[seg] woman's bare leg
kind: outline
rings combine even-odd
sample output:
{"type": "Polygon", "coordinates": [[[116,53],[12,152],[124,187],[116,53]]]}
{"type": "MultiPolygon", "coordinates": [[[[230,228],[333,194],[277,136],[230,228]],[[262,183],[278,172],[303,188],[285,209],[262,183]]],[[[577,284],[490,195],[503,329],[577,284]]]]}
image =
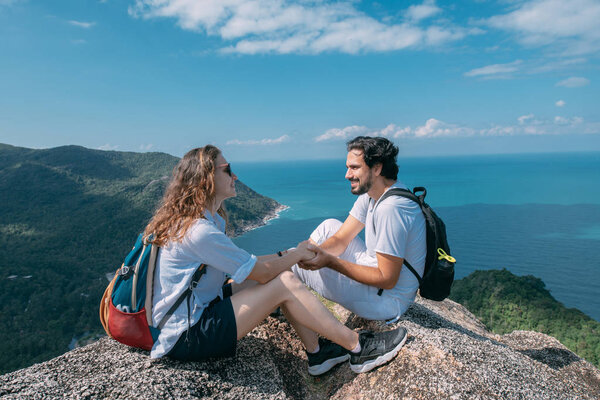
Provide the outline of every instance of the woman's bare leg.
{"type": "Polygon", "coordinates": [[[240,284],[238,284],[234,282],[231,283],[232,293],[233,294],[235,294],[241,291],[251,287],[255,286],[259,283],[253,280],[248,279],[246,280],[240,284]]]}
{"type": "Polygon", "coordinates": [[[358,334],[340,323],[327,309],[300,281],[291,271],[285,271],[267,283],[253,286],[243,290],[231,296],[231,300],[236,319],[238,340],[243,337],[260,323],[278,305],[285,309],[305,346],[310,351],[315,349],[317,344],[317,336],[309,331],[315,332],[327,338],[349,350],[354,349],[358,342],[358,334]]]}
{"type": "Polygon", "coordinates": [[[281,309],[284,315],[293,327],[296,332],[305,346],[308,351],[312,352],[317,347],[318,343],[318,334],[314,331],[308,328],[295,319],[294,317],[286,307],[286,306],[282,304],[281,309]]]}
{"type": "MultiPolygon", "coordinates": [[[[301,340],[305,345],[307,349],[312,349],[316,348],[318,341],[318,337],[317,333],[307,328],[294,319],[290,312],[287,310],[285,306],[281,307],[283,313],[288,321],[294,328],[301,340]]],[[[245,280],[242,284],[232,283],[232,290],[233,294],[239,293],[241,291],[254,286],[258,285],[258,282],[251,280],[245,280]]]]}

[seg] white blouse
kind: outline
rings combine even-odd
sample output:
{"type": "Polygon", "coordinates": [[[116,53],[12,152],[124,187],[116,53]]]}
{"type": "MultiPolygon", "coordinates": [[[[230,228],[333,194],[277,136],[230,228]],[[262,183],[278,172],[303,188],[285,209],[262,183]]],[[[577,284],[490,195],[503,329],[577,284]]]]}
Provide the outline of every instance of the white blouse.
{"type": "MultiPolygon", "coordinates": [[[[193,291],[190,302],[190,326],[194,325],[200,318],[203,311],[214,298],[223,296],[221,287],[228,273],[237,284],[243,282],[251,272],[257,260],[255,256],[236,246],[225,234],[225,222],[220,215],[206,212],[205,219],[199,219],[188,231],[181,242],[170,242],[159,250],[155,276],[152,318],[155,327],[189,285],[198,266],[206,263],[206,272],[200,279],[197,286],[193,291]]],[[[182,302],[173,315],[167,320],[151,350],[151,358],[158,358],[164,356],[173,348],[180,336],[188,327],[188,300],[182,302]]]]}

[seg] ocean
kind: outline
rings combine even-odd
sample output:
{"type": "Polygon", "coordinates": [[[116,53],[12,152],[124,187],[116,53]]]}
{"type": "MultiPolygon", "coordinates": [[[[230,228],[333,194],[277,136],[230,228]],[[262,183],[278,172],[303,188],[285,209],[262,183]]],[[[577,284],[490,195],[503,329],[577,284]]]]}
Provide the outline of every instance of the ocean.
{"type": "MultiPolygon", "coordinates": [[[[492,155],[399,159],[399,179],[409,187],[424,186],[428,192],[426,200],[445,221],[452,254],[457,259],[456,279],[461,278],[476,270],[505,268],[517,275],[531,275],[541,278],[556,299],[568,307],[575,307],[600,322],[600,153],[557,153],[546,154],[492,155]]],[[[334,217],[344,221],[356,198],[349,190],[349,182],[345,180],[345,160],[306,161],[235,163],[231,167],[241,180],[259,193],[268,196],[289,207],[266,225],[234,239],[237,245],[257,255],[272,253],[292,246],[308,237],[322,219],[334,217]]]]}

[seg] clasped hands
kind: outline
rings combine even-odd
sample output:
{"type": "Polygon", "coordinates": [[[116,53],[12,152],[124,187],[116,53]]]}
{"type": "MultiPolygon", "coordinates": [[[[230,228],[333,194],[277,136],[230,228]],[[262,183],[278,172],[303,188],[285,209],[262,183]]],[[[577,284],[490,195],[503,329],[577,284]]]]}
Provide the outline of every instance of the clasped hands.
{"type": "Polygon", "coordinates": [[[326,266],[330,263],[330,259],[331,255],[310,241],[307,240],[299,243],[296,249],[301,255],[301,259],[298,263],[298,266],[303,269],[310,270],[317,270],[322,268],[326,266]]]}

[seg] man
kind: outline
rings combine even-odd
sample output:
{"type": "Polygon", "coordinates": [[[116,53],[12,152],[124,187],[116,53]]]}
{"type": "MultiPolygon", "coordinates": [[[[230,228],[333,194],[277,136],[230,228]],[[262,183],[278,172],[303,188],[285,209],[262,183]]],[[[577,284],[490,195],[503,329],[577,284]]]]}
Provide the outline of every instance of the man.
{"type": "Polygon", "coordinates": [[[292,270],[303,282],[324,297],[340,304],[357,315],[367,319],[397,321],[414,300],[419,284],[416,278],[403,264],[405,258],[422,277],[426,255],[426,235],[425,220],[419,205],[401,196],[390,196],[378,204],[380,197],[391,188],[407,188],[397,180],[398,167],[396,163],[398,148],[385,138],[359,136],[347,143],[347,172],[345,177],[350,181],[352,193],[359,196],[345,221],[329,219],[320,224],[310,236],[311,249],[317,253],[314,258],[294,266],[292,270]],[[356,236],[365,228],[365,241],[356,236]]]}
{"type": "MultiPolygon", "coordinates": [[[[359,196],[344,223],[330,218],[320,224],[311,235],[309,248],[316,253],[316,257],[293,266],[292,271],[306,284],[324,297],[338,303],[358,315],[368,319],[397,321],[414,300],[418,286],[417,278],[408,270],[402,269],[404,258],[422,275],[426,256],[426,239],[425,220],[419,205],[403,197],[391,196],[377,204],[382,195],[392,187],[407,188],[397,180],[398,167],[396,163],[398,148],[387,139],[360,136],[347,143],[347,170],[346,177],[351,183],[351,192],[359,196]],[[356,236],[365,228],[365,241],[356,236]]],[[[362,365],[364,369],[352,368],[357,372],[364,372],[396,356],[406,339],[406,330],[402,327],[388,332],[382,332],[383,337],[361,336],[356,350],[349,353],[338,345],[320,338],[316,350],[308,353],[309,373],[316,375],[324,373],[349,357],[351,366],[362,365]]],[[[315,341],[314,332],[296,328],[298,333],[304,340],[315,341]]],[[[285,315],[294,324],[293,317],[285,315]]]]}

